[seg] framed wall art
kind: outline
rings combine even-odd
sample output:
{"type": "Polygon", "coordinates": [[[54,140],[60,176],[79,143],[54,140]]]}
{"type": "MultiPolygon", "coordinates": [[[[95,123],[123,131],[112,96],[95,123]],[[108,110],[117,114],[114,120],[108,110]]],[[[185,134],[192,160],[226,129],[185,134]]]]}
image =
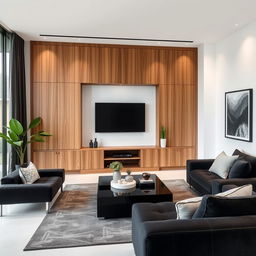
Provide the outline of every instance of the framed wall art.
{"type": "Polygon", "coordinates": [[[225,137],[228,138],[240,140],[250,142],[252,142],[252,121],[253,114],[252,116],[253,96],[253,89],[244,89],[246,90],[231,91],[225,93],[225,137]]]}

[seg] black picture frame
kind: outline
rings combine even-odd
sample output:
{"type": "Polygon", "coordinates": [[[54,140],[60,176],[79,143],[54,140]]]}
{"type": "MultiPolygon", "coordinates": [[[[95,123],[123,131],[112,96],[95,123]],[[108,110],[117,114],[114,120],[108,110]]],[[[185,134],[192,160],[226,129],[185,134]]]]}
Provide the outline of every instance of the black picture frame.
{"type": "Polygon", "coordinates": [[[240,90],[225,92],[225,137],[231,139],[239,140],[248,142],[252,142],[253,132],[253,89],[244,89],[240,90]]]}

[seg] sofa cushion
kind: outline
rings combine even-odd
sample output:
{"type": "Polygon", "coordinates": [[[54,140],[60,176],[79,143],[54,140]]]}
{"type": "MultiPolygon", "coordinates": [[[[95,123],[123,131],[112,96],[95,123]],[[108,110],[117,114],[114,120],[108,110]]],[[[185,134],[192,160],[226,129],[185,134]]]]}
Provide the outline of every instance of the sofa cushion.
{"type": "Polygon", "coordinates": [[[256,157],[251,155],[249,155],[240,151],[237,148],[233,153],[233,155],[237,155],[239,156],[239,160],[244,160],[249,162],[251,167],[251,170],[250,177],[256,177],[256,157]]]}
{"type": "MultiPolygon", "coordinates": [[[[177,215],[177,219],[191,219],[196,211],[200,206],[202,199],[202,197],[194,197],[196,198],[192,198],[184,200],[179,201],[175,204],[177,215]]],[[[228,197],[247,196],[251,196],[253,191],[252,190],[252,186],[253,185],[250,184],[239,187],[236,186],[236,187],[218,194],[215,195],[217,196],[228,197]]]]}
{"type": "Polygon", "coordinates": [[[23,183],[26,184],[31,184],[33,183],[40,178],[39,174],[35,165],[31,162],[30,162],[28,166],[24,168],[22,166],[19,170],[19,174],[23,183]]]}
{"type": "Polygon", "coordinates": [[[238,159],[233,165],[230,170],[228,178],[249,178],[251,174],[251,166],[249,162],[244,160],[240,160],[238,159]]]}
{"type": "Polygon", "coordinates": [[[211,192],[211,183],[212,181],[217,179],[221,179],[221,177],[214,173],[206,170],[197,169],[199,170],[194,170],[189,173],[191,179],[192,179],[201,186],[205,190],[210,194],[211,192]]]}
{"type": "Polygon", "coordinates": [[[53,198],[60,188],[62,184],[62,179],[63,178],[54,176],[52,177],[42,177],[34,183],[32,184],[34,185],[38,184],[43,185],[43,186],[48,188],[48,197],[52,199],[54,199],[53,198]]]}
{"type": "Polygon", "coordinates": [[[177,213],[176,215],[175,204],[171,202],[163,202],[159,203],[138,203],[133,205],[132,210],[132,218],[139,222],[152,221],[157,220],[161,220],[176,219],[177,213]]]}
{"type": "Polygon", "coordinates": [[[228,217],[237,216],[252,215],[256,215],[256,196],[242,197],[228,197],[230,198],[210,195],[207,195],[203,197],[203,198],[199,208],[197,210],[193,216],[193,218],[198,218],[221,217],[228,217]]]}
{"type": "Polygon", "coordinates": [[[221,178],[226,179],[228,176],[230,169],[235,161],[238,157],[238,155],[229,156],[228,157],[224,151],[217,156],[209,170],[209,171],[214,173],[220,176],[221,178]]]}

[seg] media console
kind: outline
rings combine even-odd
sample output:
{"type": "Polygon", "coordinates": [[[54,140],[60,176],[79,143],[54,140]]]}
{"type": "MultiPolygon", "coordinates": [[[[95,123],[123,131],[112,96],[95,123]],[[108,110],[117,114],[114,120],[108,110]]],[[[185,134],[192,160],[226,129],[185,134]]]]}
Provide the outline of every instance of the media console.
{"type": "Polygon", "coordinates": [[[135,146],[133,147],[111,147],[89,148],[82,148],[80,161],[81,161],[81,173],[100,172],[113,172],[109,167],[110,163],[114,161],[121,161],[124,167],[124,171],[131,169],[131,171],[155,171],[163,169],[178,169],[186,167],[186,160],[193,158],[195,153],[194,148],[190,147],[173,147],[161,148],[157,146],[135,146]]]}

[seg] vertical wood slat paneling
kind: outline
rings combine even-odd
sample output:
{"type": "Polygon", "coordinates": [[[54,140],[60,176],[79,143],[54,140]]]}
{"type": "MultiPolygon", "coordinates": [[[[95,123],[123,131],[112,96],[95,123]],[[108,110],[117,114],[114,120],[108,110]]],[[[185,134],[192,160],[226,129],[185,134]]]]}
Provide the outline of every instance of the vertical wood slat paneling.
{"type": "Polygon", "coordinates": [[[42,119],[42,124],[34,131],[44,130],[53,135],[46,138],[44,143],[33,143],[33,149],[37,150],[48,149],[81,149],[81,87],[79,83],[33,83],[32,112],[32,118],[40,116],[42,119]]]}
{"type": "Polygon", "coordinates": [[[53,84],[49,83],[32,83],[32,90],[33,91],[32,98],[32,119],[38,117],[42,117],[42,122],[37,128],[33,130],[34,132],[44,130],[53,135],[45,138],[45,142],[41,143],[37,142],[32,144],[33,149],[39,150],[46,149],[58,149],[58,87],[54,82],[53,84]]]}
{"type": "Polygon", "coordinates": [[[168,114],[169,118],[167,127],[170,129],[167,132],[169,142],[169,146],[196,146],[196,135],[195,137],[196,131],[196,86],[173,85],[168,87],[168,95],[172,100],[168,102],[168,114]]]}
{"type": "Polygon", "coordinates": [[[81,89],[81,85],[78,83],[59,83],[58,86],[58,108],[57,112],[58,116],[58,149],[80,149],[81,147],[81,89]]]}

